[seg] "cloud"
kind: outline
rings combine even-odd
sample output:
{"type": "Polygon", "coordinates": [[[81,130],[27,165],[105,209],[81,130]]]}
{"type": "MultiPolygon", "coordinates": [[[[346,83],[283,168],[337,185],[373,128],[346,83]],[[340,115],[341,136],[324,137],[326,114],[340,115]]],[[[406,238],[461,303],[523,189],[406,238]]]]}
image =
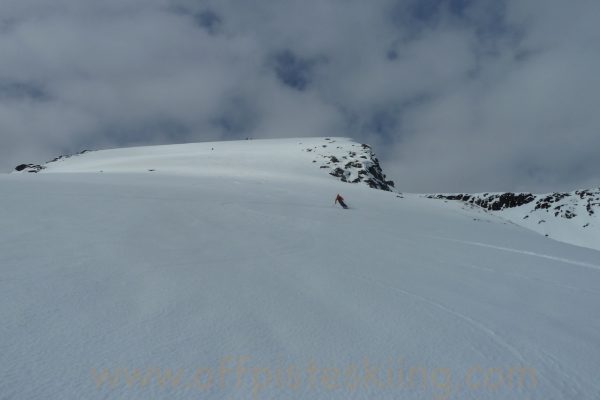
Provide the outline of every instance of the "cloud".
{"type": "Polygon", "coordinates": [[[599,100],[600,30],[597,26],[600,4],[590,0],[569,4],[556,0],[379,0],[372,1],[294,0],[271,2],[264,0],[55,0],[5,0],[0,5],[0,170],[9,170],[18,163],[49,159],[59,154],[93,148],[209,140],[304,136],[351,136],[374,145],[389,176],[395,179],[401,191],[563,190],[600,184],[600,162],[594,153],[600,145],[600,118],[596,110],[599,100]]]}
{"type": "Polygon", "coordinates": [[[313,71],[318,61],[300,57],[295,54],[290,49],[285,49],[274,54],[272,58],[272,67],[279,80],[285,85],[297,90],[302,91],[306,89],[311,84],[313,71]]]}

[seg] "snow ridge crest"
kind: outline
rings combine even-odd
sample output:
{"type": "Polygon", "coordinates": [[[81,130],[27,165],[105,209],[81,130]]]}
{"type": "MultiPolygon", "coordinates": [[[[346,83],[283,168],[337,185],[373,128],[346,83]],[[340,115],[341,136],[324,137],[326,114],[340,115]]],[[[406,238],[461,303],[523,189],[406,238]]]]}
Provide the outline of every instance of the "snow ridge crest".
{"type": "Polygon", "coordinates": [[[196,143],[125,148],[94,151],[85,150],[77,154],[59,156],[44,164],[21,164],[14,169],[15,173],[64,172],[155,172],[243,175],[252,170],[261,174],[267,174],[275,172],[308,173],[314,176],[314,164],[320,169],[316,176],[331,176],[343,182],[366,185],[371,188],[394,192],[394,182],[386,177],[378,159],[370,146],[366,144],[360,144],[348,138],[330,138],[275,139],[196,143]],[[276,166],[284,167],[280,172],[276,166]]]}

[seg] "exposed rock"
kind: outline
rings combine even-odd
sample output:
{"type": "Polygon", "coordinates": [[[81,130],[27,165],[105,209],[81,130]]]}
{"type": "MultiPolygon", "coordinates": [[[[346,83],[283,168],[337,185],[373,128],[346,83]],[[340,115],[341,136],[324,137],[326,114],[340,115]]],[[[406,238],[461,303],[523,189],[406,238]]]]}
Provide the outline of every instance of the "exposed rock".
{"type": "Polygon", "coordinates": [[[553,193],[537,201],[535,209],[549,209],[552,205],[552,204],[557,202],[570,195],[567,193],[553,193]]]}
{"type": "MultiPolygon", "coordinates": [[[[46,169],[46,165],[32,164],[21,164],[14,168],[16,172],[20,172],[35,173],[39,172],[44,169],[46,169]]],[[[45,163],[47,164],[56,162],[76,156],[82,155],[91,151],[86,149],[74,155],[63,155],[56,157],[49,161],[45,163]]]]}
{"type": "Polygon", "coordinates": [[[340,178],[344,178],[344,170],[338,167],[339,168],[337,168],[331,172],[330,173],[332,176],[340,178]]]}
{"type": "Polygon", "coordinates": [[[37,173],[42,170],[46,168],[45,167],[37,164],[21,164],[16,167],[15,166],[15,171],[20,172],[33,173],[37,173]]]}
{"type": "Polygon", "coordinates": [[[523,220],[529,218],[529,215],[535,215],[539,217],[545,216],[539,219],[538,224],[545,223],[547,216],[558,218],[571,219],[577,217],[579,213],[588,218],[595,215],[596,211],[600,210],[600,189],[593,189],[591,190],[583,190],[567,193],[561,192],[539,195],[534,195],[530,193],[500,193],[492,194],[488,193],[480,194],[443,194],[427,195],[428,198],[459,201],[479,207],[489,211],[500,211],[512,208],[521,207],[530,204],[528,207],[523,208],[523,213],[528,213],[521,218],[523,220]]]}
{"type": "Polygon", "coordinates": [[[388,191],[395,191],[393,181],[387,180],[385,175],[382,170],[380,163],[369,145],[364,144],[358,145],[353,144],[346,149],[337,145],[335,155],[324,153],[329,150],[322,150],[326,145],[312,149],[305,148],[304,151],[314,151],[315,155],[320,155],[325,163],[318,167],[324,169],[331,166],[332,170],[329,174],[344,182],[353,183],[363,183],[372,188],[388,191]],[[359,145],[359,150],[356,149],[359,145]]]}
{"type": "Polygon", "coordinates": [[[480,196],[465,194],[446,195],[442,194],[436,195],[430,195],[426,197],[432,198],[461,201],[476,205],[487,210],[499,211],[504,209],[518,207],[531,202],[535,200],[535,196],[530,193],[521,193],[517,194],[508,192],[510,193],[494,194],[486,193],[480,196]]]}

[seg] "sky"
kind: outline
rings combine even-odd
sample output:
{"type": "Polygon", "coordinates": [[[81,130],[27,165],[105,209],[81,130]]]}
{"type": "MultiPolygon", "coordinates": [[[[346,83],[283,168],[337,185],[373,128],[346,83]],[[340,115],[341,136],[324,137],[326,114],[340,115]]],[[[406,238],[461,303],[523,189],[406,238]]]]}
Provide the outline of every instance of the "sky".
{"type": "Polygon", "coordinates": [[[61,155],[88,149],[219,140],[327,136],[346,136],[373,146],[387,174],[402,192],[526,191],[545,192],[600,187],[600,3],[596,0],[287,0],[1,0],[0,5],[0,171],[7,172],[22,162],[40,163],[61,155]]]}

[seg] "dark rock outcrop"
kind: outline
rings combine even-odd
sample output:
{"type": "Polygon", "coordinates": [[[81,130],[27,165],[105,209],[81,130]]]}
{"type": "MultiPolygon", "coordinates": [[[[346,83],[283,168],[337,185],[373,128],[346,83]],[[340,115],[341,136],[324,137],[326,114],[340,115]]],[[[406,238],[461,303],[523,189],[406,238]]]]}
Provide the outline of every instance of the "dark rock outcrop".
{"type": "Polygon", "coordinates": [[[556,217],[571,219],[577,216],[577,212],[584,206],[588,215],[591,216],[600,208],[600,189],[596,190],[584,190],[567,193],[562,192],[540,195],[536,195],[529,193],[501,193],[491,194],[487,193],[481,194],[442,194],[426,195],[429,198],[459,201],[477,206],[490,211],[499,211],[511,208],[520,207],[532,203],[529,213],[540,212],[553,214],[556,217]]]}
{"type": "Polygon", "coordinates": [[[431,198],[462,201],[468,203],[473,204],[488,210],[497,211],[509,208],[519,207],[535,200],[535,196],[530,193],[521,193],[517,194],[509,192],[508,193],[496,194],[484,194],[480,196],[467,194],[462,194],[446,195],[442,194],[434,195],[429,195],[426,197],[431,198]]]}
{"type": "MultiPolygon", "coordinates": [[[[363,183],[372,188],[387,191],[395,191],[394,182],[387,179],[383,172],[379,161],[373,152],[370,146],[366,144],[353,144],[347,148],[336,146],[335,155],[328,151],[329,147],[324,150],[325,146],[316,146],[315,147],[302,149],[307,152],[312,152],[321,157],[323,162],[319,167],[323,169],[327,168],[331,168],[330,175],[339,179],[343,182],[352,183],[363,183]]],[[[325,139],[329,143],[334,143],[335,141],[328,138],[325,139]]]]}
{"type": "MultiPolygon", "coordinates": [[[[16,172],[37,173],[44,169],[46,169],[46,165],[32,164],[21,164],[16,167],[14,171],[16,172]]],[[[45,163],[48,164],[56,162],[76,156],[81,155],[92,151],[87,149],[73,155],[62,155],[57,157],[45,163]]]]}
{"type": "Polygon", "coordinates": [[[33,173],[37,173],[42,170],[46,168],[45,167],[37,164],[21,164],[16,167],[15,166],[15,171],[20,172],[33,173]]]}

